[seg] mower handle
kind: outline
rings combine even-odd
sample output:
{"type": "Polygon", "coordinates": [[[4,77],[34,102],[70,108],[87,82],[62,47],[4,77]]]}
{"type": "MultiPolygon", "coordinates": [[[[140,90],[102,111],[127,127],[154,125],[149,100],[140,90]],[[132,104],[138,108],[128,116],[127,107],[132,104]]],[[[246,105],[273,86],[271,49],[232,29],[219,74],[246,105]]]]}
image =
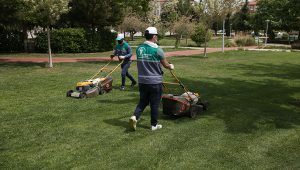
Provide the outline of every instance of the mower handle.
{"type": "Polygon", "coordinates": [[[183,88],[185,92],[192,101],[192,98],[188,92],[188,90],[184,85],[178,78],[175,74],[173,70],[170,70],[170,72],[172,75],[176,80],[179,85],[183,88]]]}

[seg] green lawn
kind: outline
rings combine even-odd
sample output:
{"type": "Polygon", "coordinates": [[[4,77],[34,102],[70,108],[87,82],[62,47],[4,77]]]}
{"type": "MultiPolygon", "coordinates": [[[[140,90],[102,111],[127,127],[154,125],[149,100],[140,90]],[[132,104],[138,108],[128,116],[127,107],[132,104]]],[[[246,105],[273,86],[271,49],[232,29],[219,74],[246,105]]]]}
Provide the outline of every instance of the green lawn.
{"type": "MultiPolygon", "coordinates": [[[[112,92],[98,97],[82,100],[64,97],[67,90],[73,89],[77,81],[84,80],[94,74],[102,63],[93,62],[77,63],[55,63],[53,69],[44,68],[45,64],[37,63],[0,63],[0,110],[0,169],[163,169],[272,169],[300,169],[300,53],[267,52],[234,51],[222,53],[210,53],[206,59],[199,56],[169,58],[175,66],[175,73],[191,91],[200,92],[204,98],[210,102],[210,108],[195,119],[184,117],[172,119],[161,114],[159,120],[164,129],[153,132],[149,130],[150,118],[149,108],[146,109],[135,133],[128,129],[128,120],[136,106],[139,97],[137,88],[119,91],[120,79],[119,72],[114,73],[114,88],[112,92]]],[[[130,71],[136,78],[136,63],[133,63],[130,71]]],[[[166,69],[165,76],[168,81],[173,80],[166,69]]]]}

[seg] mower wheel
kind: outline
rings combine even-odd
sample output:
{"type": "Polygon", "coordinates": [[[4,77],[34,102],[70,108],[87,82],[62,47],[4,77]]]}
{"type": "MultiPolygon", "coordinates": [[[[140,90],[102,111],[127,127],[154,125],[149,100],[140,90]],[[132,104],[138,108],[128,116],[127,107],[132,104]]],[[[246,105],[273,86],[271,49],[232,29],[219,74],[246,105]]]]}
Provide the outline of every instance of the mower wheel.
{"type": "Polygon", "coordinates": [[[204,109],[205,111],[209,109],[208,108],[209,102],[207,101],[203,101],[200,103],[203,107],[203,111],[204,109]]]}
{"type": "Polygon", "coordinates": [[[203,106],[202,105],[192,104],[190,110],[190,115],[188,115],[192,118],[196,118],[197,114],[201,112],[202,110],[203,112],[203,106]]]}
{"type": "Polygon", "coordinates": [[[99,91],[99,94],[102,95],[106,93],[106,91],[105,90],[101,88],[99,91]]]}
{"type": "Polygon", "coordinates": [[[67,97],[71,97],[71,95],[73,92],[73,90],[69,90],[66,95],[67,97]]]}
{"type": "Polygon", "coordinates": [[[87,97],[86,94],[82,93],[80,93],[79,98],[81,99],[85,99],[87,97]]]}

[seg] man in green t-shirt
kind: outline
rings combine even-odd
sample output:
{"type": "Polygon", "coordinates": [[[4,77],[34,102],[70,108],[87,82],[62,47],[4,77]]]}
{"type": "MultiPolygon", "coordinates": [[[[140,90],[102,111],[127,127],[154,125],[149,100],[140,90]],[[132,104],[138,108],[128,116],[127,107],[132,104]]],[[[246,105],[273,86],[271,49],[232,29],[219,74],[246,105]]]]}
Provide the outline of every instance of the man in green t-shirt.
{"type": "Polygon", "coordinates": [[[161,129],[162,125],[158,124],[157,120],[158,116],[159,106],[161,98],[162,92],[162,87],[163,73],[161,65],[168,69],[174,69],[174,65],[168,63],[165,57],[162,49],[156,44],[157,40],[157,29],[154,27],[148,27],[145,32],[146,41],[142,44],[136,49],[137,58],[138,78],[140,97],[139,102],[135,110],[133,116],[129,119],[130,127],[134,130],[136,130],[136,126],[137,122],[140,118],[141,114],[144,110],[147,105],[150,104],[151,112],[151,130],[161,129]]]}
{"type": "Polygon", "coordinates": [[[125,90],[125,85],[126,77],[128,77],[131,81],[131,87],[132,87],[137,84],[137,83],[133,77],[128,71],[129,68],[132,62],[131,60],[132,54],[131,48],[129,44],[126,42],[125,42],[123,34],[118,34],[117,38],[116,39],[118,43],[115,48],[114,53],[112,56],[113,57],[117,56],[119,59],[120,60],[124,60],[122,64],[121,65],[122,72],[121,73],[122,83],[120,89],[121,90],[125,90]]]}

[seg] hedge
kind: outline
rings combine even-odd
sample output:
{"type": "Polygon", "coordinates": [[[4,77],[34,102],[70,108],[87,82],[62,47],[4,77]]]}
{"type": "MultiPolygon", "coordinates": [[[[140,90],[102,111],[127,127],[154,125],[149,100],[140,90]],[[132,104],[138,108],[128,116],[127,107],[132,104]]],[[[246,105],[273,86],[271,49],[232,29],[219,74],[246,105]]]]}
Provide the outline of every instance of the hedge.
{"type": "Polygon", "coordinates": [[[0,29],[0,52],[16,52],[23,51],[24,49],[23,41],[23,37],[22,32],[14,31],[10,31],[2,29],[0,29]]]}
{"type": "MultiPolygon", "coordinates": [[[[115,39],[116,35],[108,30],[102,29],[104,30],[95,31],[85,30],[82,28],[64,28],[62,29],[55,29],[51,31],[51,51],[58,53],[63,53],[67,52],[68,53],[93,52],[97,52],[108,51],[112,50],[115,43],[115,39]]],[[[37,35],[36,41],[36,48],[37,52],[47,52],[48,48],[47,39],[47,32],[42,32],[37,35]]]]}

